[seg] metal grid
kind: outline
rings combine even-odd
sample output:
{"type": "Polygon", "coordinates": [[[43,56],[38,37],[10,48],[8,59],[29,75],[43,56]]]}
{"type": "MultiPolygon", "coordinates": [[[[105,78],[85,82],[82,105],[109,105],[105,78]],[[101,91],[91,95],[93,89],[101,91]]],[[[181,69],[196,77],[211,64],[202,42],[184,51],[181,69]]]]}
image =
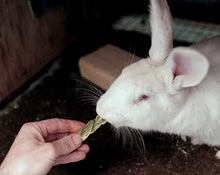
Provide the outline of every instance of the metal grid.
{"type": "MultiPolygon", "coordinates": [[[[219,35],[220,35],[220,25],[192,21],[175,18],[173,20],[174,36],[175,40],[193,43],[209,38],[219,35]]],[[[135,15],[131,16],[125,16],[120,19],[113,24],[113,28],[116,30],[133,31],[145,34],[150,35],[150,30],[149,19],[147,15],[135,15]]]]}

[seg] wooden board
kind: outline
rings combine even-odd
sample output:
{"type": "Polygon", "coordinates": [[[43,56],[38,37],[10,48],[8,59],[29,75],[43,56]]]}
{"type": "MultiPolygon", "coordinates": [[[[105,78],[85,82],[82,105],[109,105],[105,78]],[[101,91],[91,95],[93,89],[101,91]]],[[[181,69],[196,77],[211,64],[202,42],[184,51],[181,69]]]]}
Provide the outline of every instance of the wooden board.
{"type": "Polygon", "coordinates": [[[136,56],[117,47],[112,45],[106,45],[91,53],[85,56],[80,58],[79,63],[79,65],[81,76],[87,79],[102,88],[102,89],[107,90],[112,83],[120,74],[123,68],[125,67],[132,62],[136,62],[142,58],[136,56]]]}
{"type": "Polygon", "coordinates": [[[65,28],[65,15],[63,10],[56,10],[50,11],[39,18],[33,19],[29,10],[28,5],[26,0],[13,1],[7,0],[0,0],[0,69],[0,103],[9,96],[13,92],[19,88],[37,72],[52,59],[59,53],[60,53],[67,44],[67,38],[65,28]]]}

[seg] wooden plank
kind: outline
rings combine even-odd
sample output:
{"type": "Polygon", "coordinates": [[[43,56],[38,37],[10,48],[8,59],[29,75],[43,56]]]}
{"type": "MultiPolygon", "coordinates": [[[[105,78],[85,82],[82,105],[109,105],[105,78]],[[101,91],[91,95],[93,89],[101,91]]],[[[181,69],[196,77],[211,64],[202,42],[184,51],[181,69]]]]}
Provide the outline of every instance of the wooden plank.
{"type": "Polygon", "coordinates": [[[105,90],[107,90],[112,83],[120,74],[123,68],[127,66],[127,64],[140,60],[141,58],[136,56],[117,47],[112,45],[107,45],[103,47],[102,47],[95,51],[85,56],[81,57],[79,61],[79,65],[81,76],[87,79],[95,84],[105,90]]]}
{"type": "Polygon", "coordinates": [[[35,74],[44,66],[58,54],[61,52],[68,42],[65,29],[65,19],[66,21],[65,12],[62,10],[57,9],[47,13],[40,18],[33,19],[29,10],[26,0],[13,1],[7,0],[0,0],[0,61],[0,102],[6,98],[13,92],[20,87],[35,74]]]}

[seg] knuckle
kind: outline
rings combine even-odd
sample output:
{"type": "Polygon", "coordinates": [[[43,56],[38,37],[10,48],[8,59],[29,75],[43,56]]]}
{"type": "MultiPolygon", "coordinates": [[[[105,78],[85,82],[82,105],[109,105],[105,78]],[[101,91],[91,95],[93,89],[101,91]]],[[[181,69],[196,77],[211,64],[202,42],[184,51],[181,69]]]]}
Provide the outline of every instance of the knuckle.
{"type": "Polygon", "coordinates": [[[70,140],[62,140],[63,149],[65,149],[68,153],[68,151],[73,149],[74,146],[70,140]]]}
{"type": "Polygon", "coordinates": [[[61,119],[57,118],[53,118],[52,121],[53,119],[56,123],[57,122],[61,119]]]}
{"type": "Polygon", "coordinates": [[[72,135],[71,138],[71,142],[72,146],[74,146],[76,148],[80,146],[82,142],[82,139],[78,137],[80,137],[81,136],[72,135]]]}
{"type": "Polygon", "coordinates": [[[23,124],[21,128],[21,130],[24,130],[32,128],[33,123],[32,122],[28,122],[28,123],[23,124]]]}
{"type": "Polygon", "coordinates": [[[62,119],[56,118],[52,118],[54,119],[50,119],[55,123],[58,124],[61,120],[62,119]]]}
{"type": "Polygon", "coordinates": [[[63,152],[68,152],[73,151],[79,147],[80,145],[81,144],[75,141],[75,137],[71,136],[68,137],[66,137],[66,138],[61,140],[62,144],[63,150],[66,150],[63,152]]]}

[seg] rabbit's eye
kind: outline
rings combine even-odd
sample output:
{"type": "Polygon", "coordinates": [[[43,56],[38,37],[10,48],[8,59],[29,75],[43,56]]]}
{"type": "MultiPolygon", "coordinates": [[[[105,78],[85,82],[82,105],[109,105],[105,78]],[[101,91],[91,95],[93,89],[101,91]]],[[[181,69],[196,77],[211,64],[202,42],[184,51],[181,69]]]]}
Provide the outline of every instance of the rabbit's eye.
{"type": "Polygon", "coordinates": [[[144,94],[139,97],[139,101],[143,101],[149,99],[149,96],[148,96],[144,94]]]}

